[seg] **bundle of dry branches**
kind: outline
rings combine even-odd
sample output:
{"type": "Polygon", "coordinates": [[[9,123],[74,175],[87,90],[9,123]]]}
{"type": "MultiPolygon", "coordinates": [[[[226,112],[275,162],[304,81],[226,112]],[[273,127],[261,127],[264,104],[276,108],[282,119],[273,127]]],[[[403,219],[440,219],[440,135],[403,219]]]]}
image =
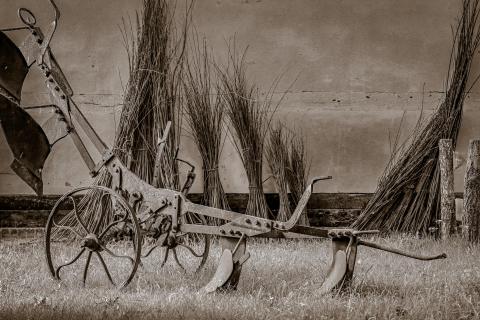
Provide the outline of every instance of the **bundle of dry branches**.
{"type": "Polygon", "coordinates": [[[395,152],[380,181],[374,196],[357,220],[353,223],[353,227],[364,229],[379,229],[385,231],[419,232],[426,233],[429,227],[434,226],[440,211],[438,143],[440,139],[452,139],[455,147],[461,122],[463,105],[466,96],[478,78],[473,83],[470,87],[467,87],[472,62],[480,40],[480,30],[478,24],[478,18],[480,14],[479,0],[464,0],[461,15],[454,33],[454,41],[446,84],[445,97],[443,102],[430,119],[426,125],[422,126],[418,123],[411,141],[400,148],[395,152]]]}
{"type": "Polygon", "coordinates": [[[249,186],[249,197],[246,212],[247,214],[254,215],[265,218],[271,218],[272,215],[266,201],[263,189],[263,178],[262,174],[264,145],[269,126],[274,109],[272,106],[272,89],[267,93],[267,97],[263,102],[258,99],[258,88],[254,85],[249,84],[246,78],[245,61],[246,49],[241,55],[237,55],[235,49],[229,51],[229,59],[230,65],[223,69],[217,68],[221,84],[221,94],[225,100],[226,108],[226,114],[229,120],[229,129],[234,139],[235,146],[240,156],[247,175],[249,186]]]}
{"type": "Polygon", "coordinates": [[[291,211],[288,196],[288,189],[287,176],[291,170],[289,170],[290,163],[289,162],[289,154],[290,154],[288,146],[290,139],[282,124],[280,123],[270,129],[269,138],[266,145],[266,158],[271,172],[274,179],[275,187],[279,196],[279,210],[276,218],[277,220],[286,221],[291,217],[291,211]]]}
{"type": "MultiPolygon", "coordinates": [[[[308,159],[305,146],[305,141],[303,136],[295,135],[290,138],[289,159],[289,164],[286,177],[293,201],[293,206],[296,207],[306,188],[310,165],[308,159]]],[[[309,226],[309,221],[307,215],[307,211],[306,208],[300,217],[298,224],[309,226]]]]}
{"type": "Polygon", "coordinates": [[[130,76],[126,91],[125,104],[115,142],[115,151],[133,172],[147,182],[157,187],[164,187],[174,189],[179,189],[178,168],[174,158],[179,144],[182,111],[181,78],[184,66],[186,40],[191,7],[187,8],[186,21],[181,33],[177,35],[174,19],[175,9],[168,0],[144,0],[142,24],[137,24],[137,36],[133,36],[133,31],[128,35],[126,24],[124,23],[124,39],[130,63],[130,76]],[[155,161],[159,138],[168,121],[173,122],[163,155],[158,176],[154,176],[155,161]]]}
{"type": "MultiPolygon", "coordinates": [[[[219,160],[225,137],[223,124],[224,118],[224,106],[222,97],[215,91],[219,88],[217,83],[212,83],[213,79],[211,69],[214,63],[210,58],[205,40],[200,44],[197,37],[193,43],[191,56],[188,60],[184,78],[185,110],[185,116],[191,130],[192,135],[202,158],[203,174],[203,204],[222,209],[229,209],[229,207],[223,187],[220,179],[219,168],[219,160]]],[[[214,219],[212,222],[217,223],[214,219]]]]}
{"type": "MultiPolygon", "coordinates": [[[[127,167],[145,181],[155,186],[178,189],[178,170],[174,156],[178,147],[181,112],[181,75],[183,71],[186,38],[191,6],[187,8],[186,21],[181,33],[177,34],[174,20],[175,10],[168,0],[143,0],[142,17],[137,14],[135,24],[123,21],[122,33],[129,61],[129,78],[125,91],[124,105],[115,138],[113,151],[127,167]],[[158,140],[168,121],[172,121],[172,126],[163,155],[159,177],[154,177],[154,171],[158,140]]],[[[104,226],[111,222],[113,217],[97,214],[101,200],[98,192],[92,191],[85,194],[78,206],[83,221],[91,228],[99,223],[104,226]],[[98,220],[103,216],[103,221],[98,220]]],[[[111,177],[107,170],[102,170],[93,183],[109,187],[111,183],[111,177]]],[[[72,212],[63,219],[65,224],[76,224],[72,212]]]]}

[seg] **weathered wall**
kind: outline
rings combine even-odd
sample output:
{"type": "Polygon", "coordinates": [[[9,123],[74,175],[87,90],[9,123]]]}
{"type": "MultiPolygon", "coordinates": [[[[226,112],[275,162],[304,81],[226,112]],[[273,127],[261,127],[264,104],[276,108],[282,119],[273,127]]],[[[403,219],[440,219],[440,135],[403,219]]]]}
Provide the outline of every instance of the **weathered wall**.
{"type": "MultiPolygon", "coordinates": [[[[404,116],[404,133],[408,134],[419,115],[422,103],[427,114],[437,106],[441,100],[452,40],[451,28],[460,6],[461,0],[363,0],[296,0],[200,0],[195,4],[194,21],[200,33],[204,34],[219,59],[224,59],[226,52],[226,40],[235,34],[239,47],[249,45],[247,62],[251,79],[266,91],[277,76],[284,75],[276,91],[290,90],[276,115],[293,128],[303,131],[308,136],[308,150],[312,159],[311,175],[332,174],[335,179],[318,187],[319,192],[372,192],[389,158],[390,144],[404,116]]],[[[101,136],[111,145],[122,102],[122,84],[127,82],[126,56],[118,26],[122,17],[132,15],[140,6],[140,1],[124,0],[107,1],[81,0],[57,1],[63,15],[52,47],[76,93],[76,100],[101,136]]],[[[69,140],[65,139],[56,146],[44,169],[45,193],[60,193],[74,186],[87,184],[91,181],[81,160],[69,140]]],[[[52,14],[47,0],[3,0],[0,4],[0,28],[20,25],[15,10],[20,6],[29,7],[36,15],[40,25],[46,26],[52,14]]],[[[228,143],[224,151],[221,170],[227,192],[246,192],[246,180],[238,158],[232,146],[228,143]]],[[[2,135],[0,141],[0,193],[32,193],[8,168],[12,157],[2,135]]],[[[458,150],[465,151],[468,139],[480,134],[477,89],[468,100],[458,150]]],[[[46,103],[48,98],[43,85],[32,72],[24,85],[23,100],[25,105],[46,103]]],[[[181,157],[195,160],[198,165],[199,159],[191,139],[185,135],[181,157]]],[[[49,113],[37,111],[32,114],[46,126],[50,135],[54,130],[49,113]]],[[[457,174],[456,189],[462,190],[463,167],[457,174]]],[[[180,15],[185,1],[179,1],[178,10],[180,15]]],[[[18,42],[22,32],[11,36],[18,42]]],[[[197,182],[196,191],[202,190],[197,182]]]]}

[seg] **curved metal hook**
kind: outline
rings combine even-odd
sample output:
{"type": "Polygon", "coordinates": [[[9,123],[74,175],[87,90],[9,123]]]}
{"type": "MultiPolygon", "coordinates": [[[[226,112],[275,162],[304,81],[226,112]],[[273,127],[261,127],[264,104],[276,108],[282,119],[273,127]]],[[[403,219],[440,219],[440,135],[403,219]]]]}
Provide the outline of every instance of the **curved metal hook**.
{"type": "Polygon", "coordinates": [[[60,12],[57,6],[54,1],[55,0],[49,0],[54,10],[54,15],[55,13],[54,19],[51,24],[50,30],[49,31],[45,37],[44,41],[41,46],[41,49],[38,60],[38,64],[43,64],[45,55],[55,32],[57,27],[58,22],[60,18],[60,12]]]}
{"type": "Polygon", "coordinates": [[[332,176],[323,176],[319,177],[314,177],[306,188],[293,213],[289,220],[285,222],[274,223],[274,228],[283,231],[287,231],[293,228],[297,223],[307,204],[313,191],[313,188],[316,182],[323,180],[327,180],[332,179],[332,176]]]}

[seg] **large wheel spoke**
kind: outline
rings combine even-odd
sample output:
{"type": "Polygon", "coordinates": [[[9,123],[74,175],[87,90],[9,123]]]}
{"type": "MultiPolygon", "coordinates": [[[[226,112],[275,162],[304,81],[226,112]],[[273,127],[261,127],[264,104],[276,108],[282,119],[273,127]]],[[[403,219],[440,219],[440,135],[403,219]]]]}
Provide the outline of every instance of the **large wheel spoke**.
{"type": "Polygon", "coordinates": [[[89,269],[90,262],[92,255],[92,253],[94,252],[90,251],[87,256],[86,263],[84,268],[82,282],[83,280],[83,285],[85,285],[88,272],[88,267],[89,269]]]}
{"type": "Polygon", "coordinates": [[[104,209],[104,197],[110,195],[107,193],[105,193],[101,196],[100,201],[100,215],[97,222],[95,227],[94,228],[94,234],[96,234],[98,233],[106,212],[104,209]]]}
{"type": "Polygon", "coordinates": [[[72,264],[77,261],[80,257],[85,251],[87,249],[83,248],[72,260],[64,264],[59,266],[55,271],[55,275],[57,279],[60,279],[59,273],[62,268],[72,264]]]}
{"type": "Polygon", "coordinates": [[[75,230],[76,229],[70,226],[59,225],[54,221],[53,220],[53,225],[58,228],[61,229],[65,229],[69,230],[79,237],[79,238],[83,238],[85,236],[82,236],[79,232],[75,230]]]}
{"type": "Polygon", "coordinates": [[[111,222],[102,232],[98,237],[101,240],[114,225],[121,223],[125,223],[127,219],[126,218],[128,217],[125,217],[125,218],[111,222]]]}
{"type": "Polygon", "coordinates": [[[73,207],[74,215],[77,221],[85,232],[86,232],[87,235],[89,232],[86,226],[81,219],[79,214],[78,211],[76,203],[73,197],[71,196],[69,196],[69,198],[72,202],[73,203],[73,207]]]}
{"type": "Polygon", "coordinates": [[[95,252],[102,265],[107,276],[110,282],[115,286],[115,282],[113,280],[105,262],[103,258],[99,252],[95,252]]]}

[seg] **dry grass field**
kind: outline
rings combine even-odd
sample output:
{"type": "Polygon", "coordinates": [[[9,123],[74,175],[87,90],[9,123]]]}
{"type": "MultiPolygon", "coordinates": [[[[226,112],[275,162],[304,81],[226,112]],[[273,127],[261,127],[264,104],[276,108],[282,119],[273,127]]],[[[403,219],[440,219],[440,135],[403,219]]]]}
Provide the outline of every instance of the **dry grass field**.
{"type": "MultiPolygon", "coordinates": [[[[92,279],[85,288],[78,284],[54,281],[48,276],[44,255],[44,247],[41,241],[26,243],[15,241],[0,240],[0,319],[225,319],[478,319],[480,311],[480,250],[478,246],[471,246],[456,238],[444,243],[428,239],[418,239],[402,236],[394,236],[387,238],[376,238],[377,242],[424,253],[445,251],[449,259],[429,262],[422,262],[367,248],[360,247],[354,281],[350,289],[340,294],[320,295],[319,289],[328,267],[330,250],[328,241],[298,240],[276,240],[251,242],[248,247],[252,257],[245,265],[238,290],[232,293],[202,294],[200,288],[207,283],[214,270],[214,263],[220,255],[218,244],[213,243],[211,255],[205,269],[197,275],[186,275],[171,262],[161,269],[157,267],[161,258],[158,253],[148,258],[129,287],[123,291],[114,290],[105,282],[95,282],[96,277],[103,277],[102,269],[91,269],[92,279]]],[[[84,268],[82,264],[65,271],[65,277],[84,268]]]]}

